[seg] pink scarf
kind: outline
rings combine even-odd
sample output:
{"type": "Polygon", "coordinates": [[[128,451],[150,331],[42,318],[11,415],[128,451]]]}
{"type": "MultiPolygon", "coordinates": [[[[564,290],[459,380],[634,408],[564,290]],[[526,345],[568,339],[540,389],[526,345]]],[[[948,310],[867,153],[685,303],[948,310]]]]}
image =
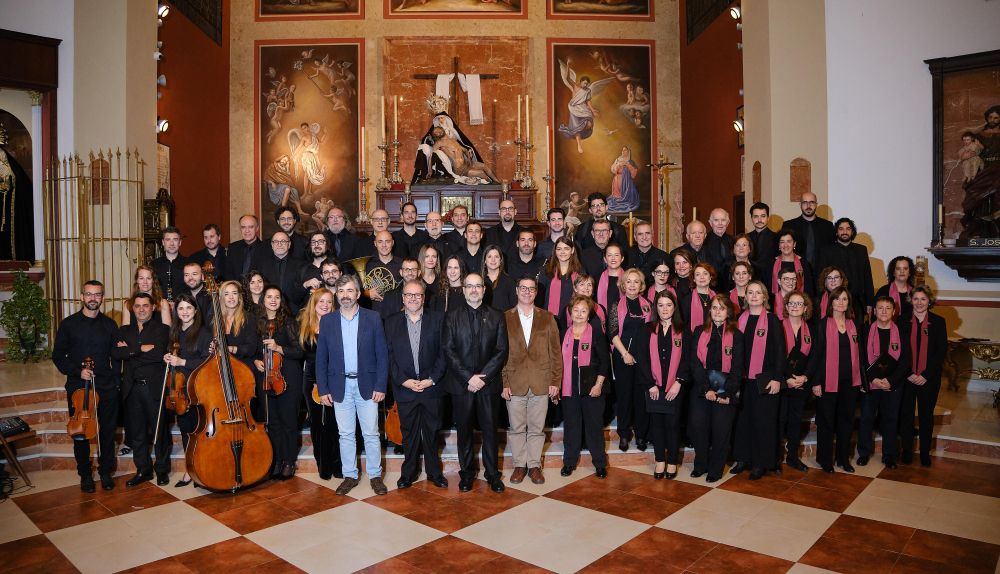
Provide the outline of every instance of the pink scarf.
{"type": "MultiPolygon", "coordinates": [[[[782,257],[780,255],[776,257],[772,270],[772,292],[776,293],[780,292],[779,278],[779,274],[782,264],[782,257]]],[[[796,254],[793,260],[794,268],[797,278],[796,289],[802,291],[804,284],[804,274],[800,256],[796,254]]]]}
{"type": "MultiPolygon", "coordinates": [[[[704,324],[707,311],[701,301],[701,297],[696,288],[691,291],[690,310],[690,322],[689,329],[693,332],[699,327],[704,324]]],[[[708,294],[710,298],[714,298],[716,294],[713,290],[709,289],[708,294]]]]}
{"type": "Polygon", "coordinates": [[[729,297],[737,310],[741,308],[739,300],[738,288],[734,287],[729,293],[729,297]]]}
{"type": "MultiPolygon", "coordinates": [[[[836,321],[832,316],[826,319],[826,377],[825,392],[837,392],[839,380],[839,332],[837,328],[836,321]]],[[[857,387],[861,386],[860,370],[857,343],[857,332],[854,322],[848,319],[846,323],[846,331],[851,341],[851,366],[852,386],[857,387]]]]}
{"type": "MultiPolygon", "coordinates": [[[[617,306],[618,320],[618,329],[619,336],[622,332],[625,319],[628,314],[627,297],[623,294],[619,299],[617,306]]],[[[652,320],[652,313],[651,306],[648,300],[641,296],[638,297],[645,324],[652,320]]]]}
{"type": "MultiPolygon", "coordinates": [[[[808,356],[811,349],[812,340],[807,322],[803,320],[800,327],[801,342],[799,349],[803,355],[808,356]]],[[[790,321],[786,318],[783,322],[784,331],[786,343],[786,347],[789,352],[794,349],[795,343],[795,333],[790,321]]]]}
{"type": "Polygon", "coordinates": [[[824,291],[821,300],[819,312],[819,315],[821,319],[826,317],[826,310],[829,303],[829,291],[824,291]]]}
{"type": "MultiPolygon", "coordinates": [[[[679,366],[682,353],[682,333],[674,330],[671,326],[670,330],[672,345],[667,381],[672,382],[670,389],[679,384],[676,380],[676,376],[679,366]]],[[[659,338],[658,333],[661,327],[657,325],[650,337],[651,368],[654,382],[658,387],[663,387],[664,383],[660,358],[659,338]]]]}
{"type": "Polygon", "coordinates": [[[597,297],[596,301],[607,308],[609,307],[608,296],[609,273],[606,269],[601,275],[598,282],[597,297]]]}
{"type": "MultiPolygon", "coordinates": [[[[763,310],[758,316],[755,328],[755,336],[751,348],[751,358],[749,367],[746,378],[753,379],[762,372],[763,363],[767,345],[768,325],[767,312],[763,310]]],[[[751,316],[749,309],[741,314],[739,321],[739,326],[741,331],[745,332],[751,316]]]]}
{"type": "MultiPolygon", "coordinates": [[[[562,396],[572,396],[572,380],[573,366],[572,362],[574,342],[572,326],[570,326],[565,335],[562,345],[563,369],[562,396]]],[[[593,334],[592,326],[588,323],[579,340],[579,350],[577,356],[577,367],[585,367],[591,365],[591,358],[593,334]]]]}
{"type": "Polygon", "coordinates": [[[774,293],[774,302],[773,306],[774,312],[780,321],[785,319],[784,312],[784,298],[779,288],[779,290],[774,293]]]}
{"type": "MultiPolygon", "coordinates": [[[[651,302],[654,300],[657,293],[655,284],[647,289],[646,298],[651,302]]],[[[675,299],[677,298],[676,292],[672,285],[665,285],[664,290],[668,291],[674,295],[675,299]]]]}
{"type": "MultiPolygon", "coordinates": [[[[594,307],[594,312],[597,316],[599,320],[603,333],[606,329],[605,325],[607,320],[606,315],[604,308],[599,305],[595,304],[594,307]]],[[[571,310],[567,305],[565,313],[565,325],[572,325],[572,319],[571,310]]]]}
{"type": "Polygon", "coordinates": [[[901,312],[901,296],[896,284],[895,279],[889,283],[889,296],[894,300],[896,307],[897,314],[901,312]]]}
{"type": "MultiPolygon", "coordinates": [[[[723,349],[722,360],[722,372],[727,373],[731,372],[732,363],[733,335],[732,331],[723,326],[722,345],[723,349]]],[[[697,348],[697,356],[703,367],[707,367],[707,359],[708,345],[712,328],[705,330],[704,328],[699,337],[697,348]]]]}
{"type": "MultiPolygon", "coordinates": [[[[868,334],[867,351],[868,364],[873,364],[880,355],[880,340],[877,323],[872,323],[868,334]]],[[[900,337],[898,328],[894,323],[890,323],[890,342],[888,352],[894,359],[898,360],[901,354],[900,337]]]]}
{"type": "Polygon", "coordinates": [[[927,367],[927,355],[929,328],[929,312],[919,324],[915,314],[911,317],[910,342],[912,351],[912,370],[914,374],[922,375],[927,367]],[[921,345],[918,353],[918,327],[921,332],[923,345],[921,345]]]}
{"type": "MultiPolygon", "coordinates": [[[[548,311],[554,315],[558,315],[560,311],[561,301],[561,283],[562,281],[558,269],[550,282],[547,297],[547,303],[546,307],[548,311]]],[[[572,273],[571,281],[575,282],[578,273],[572,273]]]]}

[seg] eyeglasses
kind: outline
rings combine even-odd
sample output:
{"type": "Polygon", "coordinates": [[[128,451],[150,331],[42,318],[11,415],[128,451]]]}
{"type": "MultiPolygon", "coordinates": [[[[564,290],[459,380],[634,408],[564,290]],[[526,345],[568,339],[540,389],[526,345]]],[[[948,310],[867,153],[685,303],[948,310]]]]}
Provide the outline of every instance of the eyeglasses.
{"type": "Polygon", "coordinates": [[[833,280],[840,280],[842,276],[838,275],[828,275],[826,279],[828,280],[826,281],[833,280]]]}
{"type": "Polygon", "coordinates": [[[388,222],[390,218],[386,217],[379,217],[377,218],[372,218],[372,221],[377,222],[388,222]]]}
{"type": "Polygon", "coordinates": [[[322,277],[323,276],[334,275],[339,275],[341,272],[338,270],[326,270],[321,272],[322,277]]]}
{"type": "Polygon", "coordinates": [[[313,245],[322,245],[327,243],[325,239],[323,240],[314,240],[310,241],[310,244],[313,245]]]}
{"type": "Polygon", "coordinates": [[[790,308],[802,308],[805,306],[804,302],[799,301],[795,301],[793,302],[788,302],[787,301],[786,306],[790,308]]]}
{"type": "Polygon", "coordinates": [[[537,288],[533,286],[518,286],[518,290],[520,291],[527,292],[533,292],[537,291],[537,288]]]}
{"type": "Polygon", "coordinates": [[[271,243],[274,244],[280,245],[284,244],[288,244],[291,242],[288,240],[272,240],[271,243]]]}
{"type": "Polygon", "coordinates": [[[483,284],[466,284],[465,283],[464,288],[469,289],[482,289],[486,286],[483,284]]]}
{"type": "Polygon", "coordinates": [[[418,299],[424,297],[424,293],[405,293],[404,292],[403,297],[407,299],[418,299]]]}
{"type": "Polygon", "coordinates": [[[595,202],[590,205],[590,209],[593,209],[599,207],[603,207],[607,205],[606,203],[602,202],[595,202]]]}
{"type": "Polygon", "coordinates": [[[666,270],[654,270],[652,273],[655,275],[668,275],[670,271],[666,270]]]}

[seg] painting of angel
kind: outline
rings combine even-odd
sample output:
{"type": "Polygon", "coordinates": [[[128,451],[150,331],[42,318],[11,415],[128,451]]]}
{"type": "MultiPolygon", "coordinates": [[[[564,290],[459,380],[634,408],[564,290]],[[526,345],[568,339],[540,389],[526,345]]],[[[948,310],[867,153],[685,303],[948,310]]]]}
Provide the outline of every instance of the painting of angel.
{"type": "Polygon", "coordinates": [[[590,77],[585,75],[578,78],[576,73],[571,66],[571,60],[564,61],[559,60],[561,78],[563,83],[571,92],[571,97],[567,105],[569,122],[561,124],[558,129],[559,133],[575,140],[578,152],[583,154],[582,140],[589,138],[592,134],[596,118],[599,114],[592,104],[592,99],[601,93],[614,79],[610,77],[592,82],[590,77]]]}

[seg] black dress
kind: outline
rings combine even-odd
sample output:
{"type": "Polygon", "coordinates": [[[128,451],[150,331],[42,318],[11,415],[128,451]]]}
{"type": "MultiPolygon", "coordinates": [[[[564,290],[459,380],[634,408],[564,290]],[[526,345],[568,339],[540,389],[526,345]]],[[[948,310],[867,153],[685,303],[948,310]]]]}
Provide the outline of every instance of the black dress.
{"type": "Polygon", "coordinates": [[[690,357],[691,337],[687,329],[681,328],[681,345],[679,349],[673,345],[672,329],[664,332],[658,322],[654,327],[657,345],[653,345],[650,337],[645,343],[638,346],[637,361],[640,367],[641,387],[646,388],[645,407],[648,414],[649,433],[653,443],[655,461],[677,465],[682,459],[680,447],[681,423],[684,402],[687,398],[690,375],[690,357]],[[680,353],[680,360],[676,374],[676,380],[682,387],[677,396],[671,401],[666,400],[666,394],[669,389],[667,380],[671,361],[675,353],[680,353]],[[649,397],[649,389],[657,385],[653,375],[652,361],[659,361],[660,371],[664,380],[659,389],[659,397],[655,401],[649,397]],[[658,347],[660,356],[655,356],[658,347]]]}
{"type": "MultiPolygon", "coordinates": [[[[617,352],[612,345],[611,350],[614,380],[615,400],[615,412],[617,419],[617,431],[620,441],[626,443],[634,436],[637,443],[647,443],[648,421],[645,406],[645,397],[648,388],[641,382],[637,381],[638,363],[631,365],[626,364],[621,353],[617,352]]],[[[643,344],[648,345],[648,332],[640,298],[629,299],[625,296],[627,315],[623,320],[620,333],[617,300],[608,310],[607,332],[609,344],[617,335],[629,354],[635,356],[643,344]]]]}

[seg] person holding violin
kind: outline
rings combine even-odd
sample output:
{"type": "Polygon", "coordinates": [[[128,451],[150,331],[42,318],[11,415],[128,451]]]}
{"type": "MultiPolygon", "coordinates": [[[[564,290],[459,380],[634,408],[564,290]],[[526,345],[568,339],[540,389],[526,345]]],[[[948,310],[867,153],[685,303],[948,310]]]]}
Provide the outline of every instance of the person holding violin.
{"type": "Polygon", "coordinates": [[[398,409],[404,452],[404,459],[397,484],[398,488],[409,488],[418,477],[420,457],[423,453],[425,471],[429,482],[439,488],[447,488],[448,482],[443,473],[437,446],[437,432],[440,425],[443,388],[440,383],[447,368],[442,350],[443,312],[425,308],[426,283],[418,278],[406,280],[402,288],[403,311],[390,316],[384,321],[389,361],[389,378],[398,409]]]}
{"type": "MultiPolygon", "coordinates": [[[[333,477],[343,478],[338,429],[333,409],[322,404],[318,400],[319,395],[316,390],[316,352],[321,318],[335,310],[335,298],[332,291],[324,286],[313,291],[299,316],[298,341],[304,352],[304,375],[303,392],[306,397],[314,456],[316,460],[318,472],[321,479],[328,480],[333,477]]],[[[323,263],[324,270],[327,264],[323,263]]]]}
{"type": "Polygon", "coordinates": [[[126,487],[134,487],[152,479],[155,470],[158,485],[164,486],[169,483],[171,440],[169,432],[161,432],[154,447],[156,459],[154,466],[150,450],[150,444],[157,422],[161,417],[165,364],[163,359],[168,349],[170,333],[168,327],[159,321],[151,320],[155,308],[152,296],[143,292],[132,295],[133,322],[119,328],[112,350],[112,358],[123,361],[122,394],[125,400],[126,415],[131,431],[131,446],[137,474],[126,482],[126,487]]]}
{"type": "MultiPolygon", "coordinates": [[[[211,329],[203,323],[203,313],[194,296],[184,292],[176,298],[170,333],[171,351],[164,355],[163,361],[186,379],[192,371],[204,362],[209,356],[212,343],[211,329]]],[[[182,442],[186,452],[190,433],[194,432],[198,422],[197,413],[189,408],[186,384],[174,389],[176,383],[168,379],[168,409],[173,401],[179,429],[182,434],[182,442]],[[180,394],[179,398],[173,397],[173,393],[180,394]]],[[[174,486],[179,488],[186,486],[192,481],[186,471],[183,477],[174,486]]],[[[165,433],[168,429],[164,427],[158,432],[165,433]]],[[[189,269],[185,266],[186,274],[189,269]]]]}
{"type": "Polygon", "coordinates": [[[275,479],[287,480],[293,477],[296,469],[299,447],[298,413],[302,399],[303,373],[303,351],[298,342],[298,326],[283,298],[281,290],[275,285],[268,285],[262,295],[263,314],[257,318],[257,329],[262,337],[262,358],[255,358],[254,364],[263,382],[257,396],[266,404],[267,429],[274,451],[274,461],[271,477],[275,479]]]}
{"type": "MultiPolygon", "coordinates": [[[[98,467],[102,488],[112,490],[115,484],[112,477],[116,462],[114,443],[119,408],[118,379],[112,367],[111,348],[117,329],[116,322],[100,311],[104,296],[104,285],[98,280],[90,280],[83,284],[81,292],[82,308],[61,321],[56,332],[52,354],[53,363],[66,378],[65,387],[69,404],[69,416],[75,416],[73,397],[74,392],[84,388],[86,382],[92,381],[99,397],[97,409],[99,462],[98,467]],[[94,364],[93,368],[84,367],[84,360],[90,358],[94,364]]],[[[89,440],[82,438],[73,441],[73,450],[80,479],[80,487],[83,492],[91,493],[96,490],[93,478],[89,440]]]]}

